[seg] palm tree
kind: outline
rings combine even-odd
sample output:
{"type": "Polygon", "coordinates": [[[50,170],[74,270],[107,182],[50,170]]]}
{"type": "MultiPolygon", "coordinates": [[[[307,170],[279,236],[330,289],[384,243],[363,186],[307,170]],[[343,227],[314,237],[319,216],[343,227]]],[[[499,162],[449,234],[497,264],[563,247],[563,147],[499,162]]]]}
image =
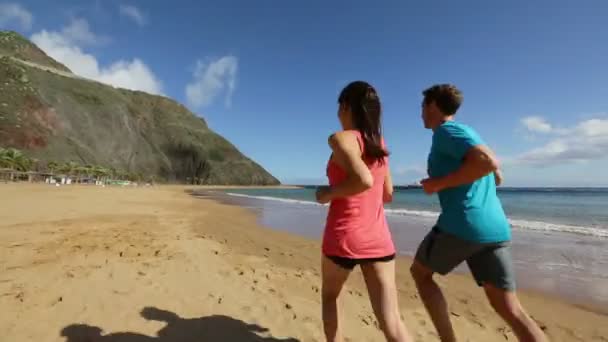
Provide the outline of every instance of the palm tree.
{"type": "MultiPolygon", "coordinates": [[[[25,172],[30,170],[35,160],[29,158],[23,154],[20,150],[13,148],[0,148],[0,167],[6,168],[12,170],[25,172]]],[[[11,171],[10,176],[11,181],[14,180],[14,175],[11,171]]]]}
{"type": "MultiPolygon", "coordinates": [[[[7,149],[0,147],[0,169],[13,169],[13,164],[11,158],[9,158],[7,149]]],[[[11,172],[10,177],[11,181],[13,179],[13,175],[11,172]]]]}
{"type": "Polygon", "coordinates": [[[115,178],[117,177],[117,170],[113,167],[112,167],[109,169],[110,177],[115,178]]]}
{"type": "Polygon", "coordinates": [[[65,163],[61,166],[60,171],[61,172],[62,172],[69,176],[73,176],[75,175],[77,171],[76,171],[80,165],[78,163],[71,161],[66,163],[65,163]]]}
{"type": "Polygon", "coordinates": [[[86,166],[80,166],[76,167],[74,171],[75,171],[77,178],[77,183],[81,183],[82,177],[83,175],[88,176],[90,169],[86,166]]]}
{"type": "Polygon", "coordinates": [[[7,149],[0,147],[0,168],[12,168],[12,162],[8,156],[8,149],[7,149]]]}
{"type": "Polygon", "coordinates": [[[47,169],[51,172],[49,173],[54,174],[60,167],[59,163],[55,162],[56,161],[52,161],[47,163],[47,169]]]}
{"type": "Polygon", "coordinates": [[[27,158],[29,159],[28,176],[28,182],[32,182],[34,180],[34,176],[39,170],[39,160],[34,158],[27,158]]]}
{"type": "Polygon", "coordinates": [[[110,175],[110,170],[100,166],[94,166],[92,169],[92,173],[97,179],[99,181],[105,182],[106,178],[110,175]]]}
{"type": "Polygon", "coordinates": [[[31,166],[32,161],[24,155],[21,151],[14,148],[9,148],[4,151],[5,160],[7,160],[10,168],[19,171],[27,171],[31,166]]]}

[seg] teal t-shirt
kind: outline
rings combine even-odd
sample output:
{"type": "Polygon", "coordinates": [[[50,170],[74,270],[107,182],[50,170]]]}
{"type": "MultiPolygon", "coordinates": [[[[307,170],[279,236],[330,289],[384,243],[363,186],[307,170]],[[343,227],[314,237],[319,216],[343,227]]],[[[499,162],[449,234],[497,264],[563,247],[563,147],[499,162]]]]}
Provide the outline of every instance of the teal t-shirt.
{"type": "MultiPolygon", "coordinates": [[[[494,175],[492,173],[472,183],[442,190],[438,194],[442,211],[439,217],[437,224],[440,230],[457,236],[465,240],[482,243],[487,243],[507,241],[511,240],[511,229],[497,194],[494,175]]],[[[428,173],[432,178],[445,176],[459,169],[468,150],[477,145],[484,145],[483,141],[473,129],[465,125],[449,120],[434,131],[431,151],[428,158],[428,173]]]]}

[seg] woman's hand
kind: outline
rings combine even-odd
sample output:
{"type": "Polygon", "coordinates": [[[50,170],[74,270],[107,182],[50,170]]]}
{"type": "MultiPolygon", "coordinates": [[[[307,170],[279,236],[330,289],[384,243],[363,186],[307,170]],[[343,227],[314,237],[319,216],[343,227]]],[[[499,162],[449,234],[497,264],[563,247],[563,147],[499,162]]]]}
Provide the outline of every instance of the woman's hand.
{"type": "Polygon", "coordinates": [[[318,203],[323,204],[329,203],[332,199],[331,197],[332,193],[331,192],[331,188],[328,186],[321,186],[317,188],[316,195],[316,199],[318,203]]]}

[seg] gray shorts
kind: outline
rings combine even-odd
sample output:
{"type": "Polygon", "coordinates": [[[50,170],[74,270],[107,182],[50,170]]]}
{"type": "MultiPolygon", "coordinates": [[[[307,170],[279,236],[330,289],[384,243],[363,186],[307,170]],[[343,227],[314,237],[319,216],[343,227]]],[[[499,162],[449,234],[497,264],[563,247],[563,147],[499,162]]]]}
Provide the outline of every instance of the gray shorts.
{"type": "Polygon", "coordinates": [[[439,227],[434,227],[424,239],[420,245],[414,259],[438,274],[444,275],[449,273],[465,260],[479,287],[487,283],[512,292],[516,287],[509,242],[489,243],[478,243],[467,241],[448,233],[442,232],[439,227]]]}

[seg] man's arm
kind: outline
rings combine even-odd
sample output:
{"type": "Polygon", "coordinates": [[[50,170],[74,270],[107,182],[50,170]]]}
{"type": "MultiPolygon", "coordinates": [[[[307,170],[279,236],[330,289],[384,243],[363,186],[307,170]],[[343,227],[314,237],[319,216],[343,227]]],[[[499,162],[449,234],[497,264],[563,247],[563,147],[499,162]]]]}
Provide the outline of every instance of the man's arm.
{"type": "Polygon", "coordinates": [[[463,159],[463,162],[460,168],[454,172],[443,177],[435,178],[428,178],[422,181],[425,192],[429,193],[434,193],[447,188],[451,188],[466,184],[470,184],[490,173],[498,171],[499,164],[492,151],[486,145],[477,145],[470,148],[466,153],[463,159]]]}

